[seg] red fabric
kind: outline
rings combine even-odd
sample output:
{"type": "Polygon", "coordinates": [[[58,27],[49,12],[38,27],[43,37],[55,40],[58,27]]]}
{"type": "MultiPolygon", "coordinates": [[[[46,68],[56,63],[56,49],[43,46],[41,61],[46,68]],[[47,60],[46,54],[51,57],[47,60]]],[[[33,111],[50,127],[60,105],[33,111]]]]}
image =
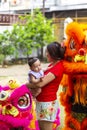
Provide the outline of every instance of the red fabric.
{"type": "Polygon", "coordinates": [[[56,78],[51,82],[45,86],[43,88],[42,86],[42,91],[37,97],[37,99],[38,101],[47,102],[51,101],[56,100],[57,97],[56,94],[57,91],[61,80],[63,75],[63,69],[64,71],[62,61],[61,61],[56,64],[56,65],[49,69],[45,71],[45,75],[49,73],[50,72],[54,74],[56,78]]]}

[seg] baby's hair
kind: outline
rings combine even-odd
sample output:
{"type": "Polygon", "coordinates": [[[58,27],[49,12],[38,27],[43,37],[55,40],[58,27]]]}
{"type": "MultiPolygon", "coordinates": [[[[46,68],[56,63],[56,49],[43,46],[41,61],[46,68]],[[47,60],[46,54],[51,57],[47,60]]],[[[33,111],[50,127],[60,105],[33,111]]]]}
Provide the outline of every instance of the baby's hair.
{"type": "Polygon", "coordinates": [[[39,58],[34,58],[36,57],[32,58],[28,58],[28,65],[31,67],[38,59],[39,58]]]}

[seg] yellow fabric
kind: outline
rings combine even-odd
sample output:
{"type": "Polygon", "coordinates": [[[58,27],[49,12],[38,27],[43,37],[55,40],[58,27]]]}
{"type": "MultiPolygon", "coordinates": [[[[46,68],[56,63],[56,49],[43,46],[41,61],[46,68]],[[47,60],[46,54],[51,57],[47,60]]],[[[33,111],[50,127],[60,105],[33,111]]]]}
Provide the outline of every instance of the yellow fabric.
{"type": "Polygon", "coordinates": [[[18,115],[19,113],[19,112],[16,107],[12,106],[11,107],[9,110],[7,107],[8,106],[4,106],[2,110],[2,114],[5,115],[9,114],[10,115],[14,116],[14,117],[18,115]]]}

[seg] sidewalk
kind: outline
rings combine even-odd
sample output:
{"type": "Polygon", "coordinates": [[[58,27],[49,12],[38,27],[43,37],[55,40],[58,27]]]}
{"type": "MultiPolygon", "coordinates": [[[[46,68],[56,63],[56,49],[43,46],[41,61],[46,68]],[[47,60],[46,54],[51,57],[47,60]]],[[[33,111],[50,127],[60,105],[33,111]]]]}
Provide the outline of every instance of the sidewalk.
{"type": "MultiPolygon", "coordinates": [[[[29,81],[28,80],[28,74],[29,68],[27,64],[23,64],[25,65],[17,65],[9,66],[5,68],[0,67],[0,84],[5,84],[9,77],[10,78],[15,78],[21,82],[22,83],[29,81]]],[[[46,68],[47,66],[47,64],[42,64],[42,68],[46,68]]]]}
{"type": "MultiPolygon", "coordinates": [[[[21,83],[26,83],[28,80],[28,74],[29,68],[27,64],[23,64],[25,65],[17,65],[9,66],[6,68],[4,68],[0,67],[0,85],[2,86],[7,84],[9,78],[13,78],[11,79],[15,78],[16,79],[21,83]]],[[[59,130],[63,129],[61,128],[64,124],[64,108],[60,105],[60,101],[59,104],[60,110],[61,124],[59,128],[57,129],[59,130]]],[[[42,68],[45,69],[46,68],[48,64],[42,64],[42,68]]],[[[61,88],[60,86],[58,93],[59,94],[61,90],[61,88]]]]}

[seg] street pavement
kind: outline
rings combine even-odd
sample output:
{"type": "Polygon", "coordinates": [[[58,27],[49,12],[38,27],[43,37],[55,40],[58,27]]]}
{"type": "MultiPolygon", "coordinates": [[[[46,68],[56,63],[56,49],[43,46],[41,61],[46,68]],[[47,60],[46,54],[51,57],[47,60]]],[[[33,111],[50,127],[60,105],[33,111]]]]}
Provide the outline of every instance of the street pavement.
{"type": "MultiPolygon", "coordinates": [[[[4,85],[7,81],[9,78],[14,78],[18,80],[22,83],[29,81],[28,80],[28,73],[29,69],[28,64],[19,65],[21,64],[17,65],[7,66],[3,68],[2,67],[1,65],[0,68],[0,84],[4,85]]],[[[47,64],[43,64],[42,62],[42,68],[46,68],[47,66],[47,64]]]]}

